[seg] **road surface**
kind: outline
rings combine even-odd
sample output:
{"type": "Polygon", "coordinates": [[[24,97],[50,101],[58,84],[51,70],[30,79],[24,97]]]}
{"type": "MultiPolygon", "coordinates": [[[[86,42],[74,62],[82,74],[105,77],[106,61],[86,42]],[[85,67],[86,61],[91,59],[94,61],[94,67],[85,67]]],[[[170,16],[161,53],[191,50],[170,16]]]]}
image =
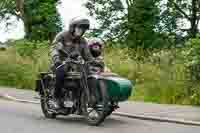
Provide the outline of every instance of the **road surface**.
{"type": "Polygon", "coordinates": [[[44,118],[39,105],[33,104],[27,104],[8,101],[0,99],[0,127],[1,133],[200,133],[200,127],[194,126],[186,126],[184,125],[160,122],[155,122],[139,120],[121,117],[115,116],[111,116],[105,120],[105,121],[101,126],[97,127],[88,126],[82,117],[73,116],[67,117],[63,117],[61,116],[53,120],[44,118]]]}

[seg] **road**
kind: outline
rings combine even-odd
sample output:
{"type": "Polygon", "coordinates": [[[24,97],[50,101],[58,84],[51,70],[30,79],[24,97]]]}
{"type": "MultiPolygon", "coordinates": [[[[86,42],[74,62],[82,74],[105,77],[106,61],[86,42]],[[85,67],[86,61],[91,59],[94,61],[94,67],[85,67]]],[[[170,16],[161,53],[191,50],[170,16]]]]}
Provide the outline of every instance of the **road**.
{"type": "Polygon", "coordinates": [[[13,102],[12,101],[0,100],[0,127],[1,133],[57,133],[64,133],[68,132],[75,133],[112,133],[110,132],[117,133],[132,133],[130,132],[139,133],[195,133],[200,133],[200,127],[194,126],[189,126],[159,122],[155,122],[139,120],[126,118],[122,117],[114,116],[107,118],[105,122],[101,126],[97,127],[88,126],[84,121],[82,117],[73,116],[63,117],[61,116],[53,120],[44,118],[39,105],[32,104],[28,104],[13,102]]]}

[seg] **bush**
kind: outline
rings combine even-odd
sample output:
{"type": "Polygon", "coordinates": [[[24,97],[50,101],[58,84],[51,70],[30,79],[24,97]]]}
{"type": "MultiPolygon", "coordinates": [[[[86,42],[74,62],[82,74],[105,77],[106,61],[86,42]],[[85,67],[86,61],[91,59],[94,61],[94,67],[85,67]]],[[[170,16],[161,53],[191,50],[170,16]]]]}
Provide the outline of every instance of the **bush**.
{"type": "Polygon", "coordinates": [[[25,40],[19,40],[14,42],[12,42],[16,44],[14,45],[17,51],[17,53],[21,56],[26,57],[28,56],[35,60],[36,60],[35,51],[36,50],[43,48],[48,48],[48,42],[46,41],[42,42],[38,41],[32,41],[32,42],[25,40]]]}
{"type": "Polygon", "coordinates": [[[187,43],[186,41],[187,48],[188,49],[184,51],[186,62],[185,64],[189,71],[191,76],[191,80],[194,81],[200,81],[200,38],[195,38],[197,39],[190,39],[187,43]]]}
{"type": "Polygon", "coordinates": [[[20,40],[11,43],[15,43],[15,45],[11,45],[14,47],[9,47],[7,51],[0,52],[0,66],[1,64],[0,71],[0,84],[3,85],[15,87],[20,88],[30,89],[34,89],[35,85],[35,81],[38,73],[41,71],[47,71],[48,65],[48,47],[46,42],[42,43],[40,42],[38,46],[36,47],[29,46],[30,44],[31,46],[33,42],[29,42],[24,40],[20,40]]]}
{"type": "Polygon", "coordinates": [[[185,62],[183,53],[183,49],[152,49],[144,59],[146,60],[142,60],[138,57],[142,55],[141,50],[139,54],[137,50],[123,49],[111,49],[107,48],[105,52],[106,52],[105,57],[106,64],[110,67],[112,71],[117,73],[124,77],[126,77],[136,83],[135,90],[129,100],[138,100],[155,102],[160,103],[170,103],[187,104],[191,104],[192,102],[191,96],[188,92],[188,80],[185,74],[186,68],[184,65],[185,62]],[[132,59],[135,55],[137,58],[132,59]]]}

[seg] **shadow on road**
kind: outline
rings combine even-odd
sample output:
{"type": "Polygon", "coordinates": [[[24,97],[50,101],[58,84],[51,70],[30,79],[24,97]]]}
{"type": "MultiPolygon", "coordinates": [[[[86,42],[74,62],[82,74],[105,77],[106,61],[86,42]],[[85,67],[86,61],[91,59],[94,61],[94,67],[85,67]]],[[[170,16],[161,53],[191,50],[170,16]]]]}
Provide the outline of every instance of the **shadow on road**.
{"type": "MultiPolygon", "coordinates": [[[[59,122],[63,124],[72,124],[83,125],[87,125],[87,123],[85,119],[83,118],[85,117],[77,116],[65,116],[67,117],[60,116],[53,120],[55,122],[59,122]]],[[[127,121],[122,120],[118,118],[111,117],[107,117],[109,118],[105,119],[105,121],[99,126],[96,128],[101,127],[106,127],[106,126],[110,127],[111,125],[113,126],[117,126],[125,124],[127,124],[127,121]]]]}

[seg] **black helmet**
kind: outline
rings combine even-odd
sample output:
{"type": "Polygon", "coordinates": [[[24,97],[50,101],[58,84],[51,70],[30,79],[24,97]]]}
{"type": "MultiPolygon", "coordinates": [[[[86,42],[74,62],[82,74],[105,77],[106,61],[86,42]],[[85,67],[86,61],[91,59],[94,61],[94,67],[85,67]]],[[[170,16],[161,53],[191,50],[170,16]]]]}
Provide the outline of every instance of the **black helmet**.
{"type": "Polygon", "coordinates": [[[74,31],[75,27],[79,27],[83,29],[85,31],[89,29],[90,27],[90,23],[88,19],[87,18],[75,17],[77,18],[73,18],[70,23],[69,26],[69,30],[72,34],[74,31]]]}

